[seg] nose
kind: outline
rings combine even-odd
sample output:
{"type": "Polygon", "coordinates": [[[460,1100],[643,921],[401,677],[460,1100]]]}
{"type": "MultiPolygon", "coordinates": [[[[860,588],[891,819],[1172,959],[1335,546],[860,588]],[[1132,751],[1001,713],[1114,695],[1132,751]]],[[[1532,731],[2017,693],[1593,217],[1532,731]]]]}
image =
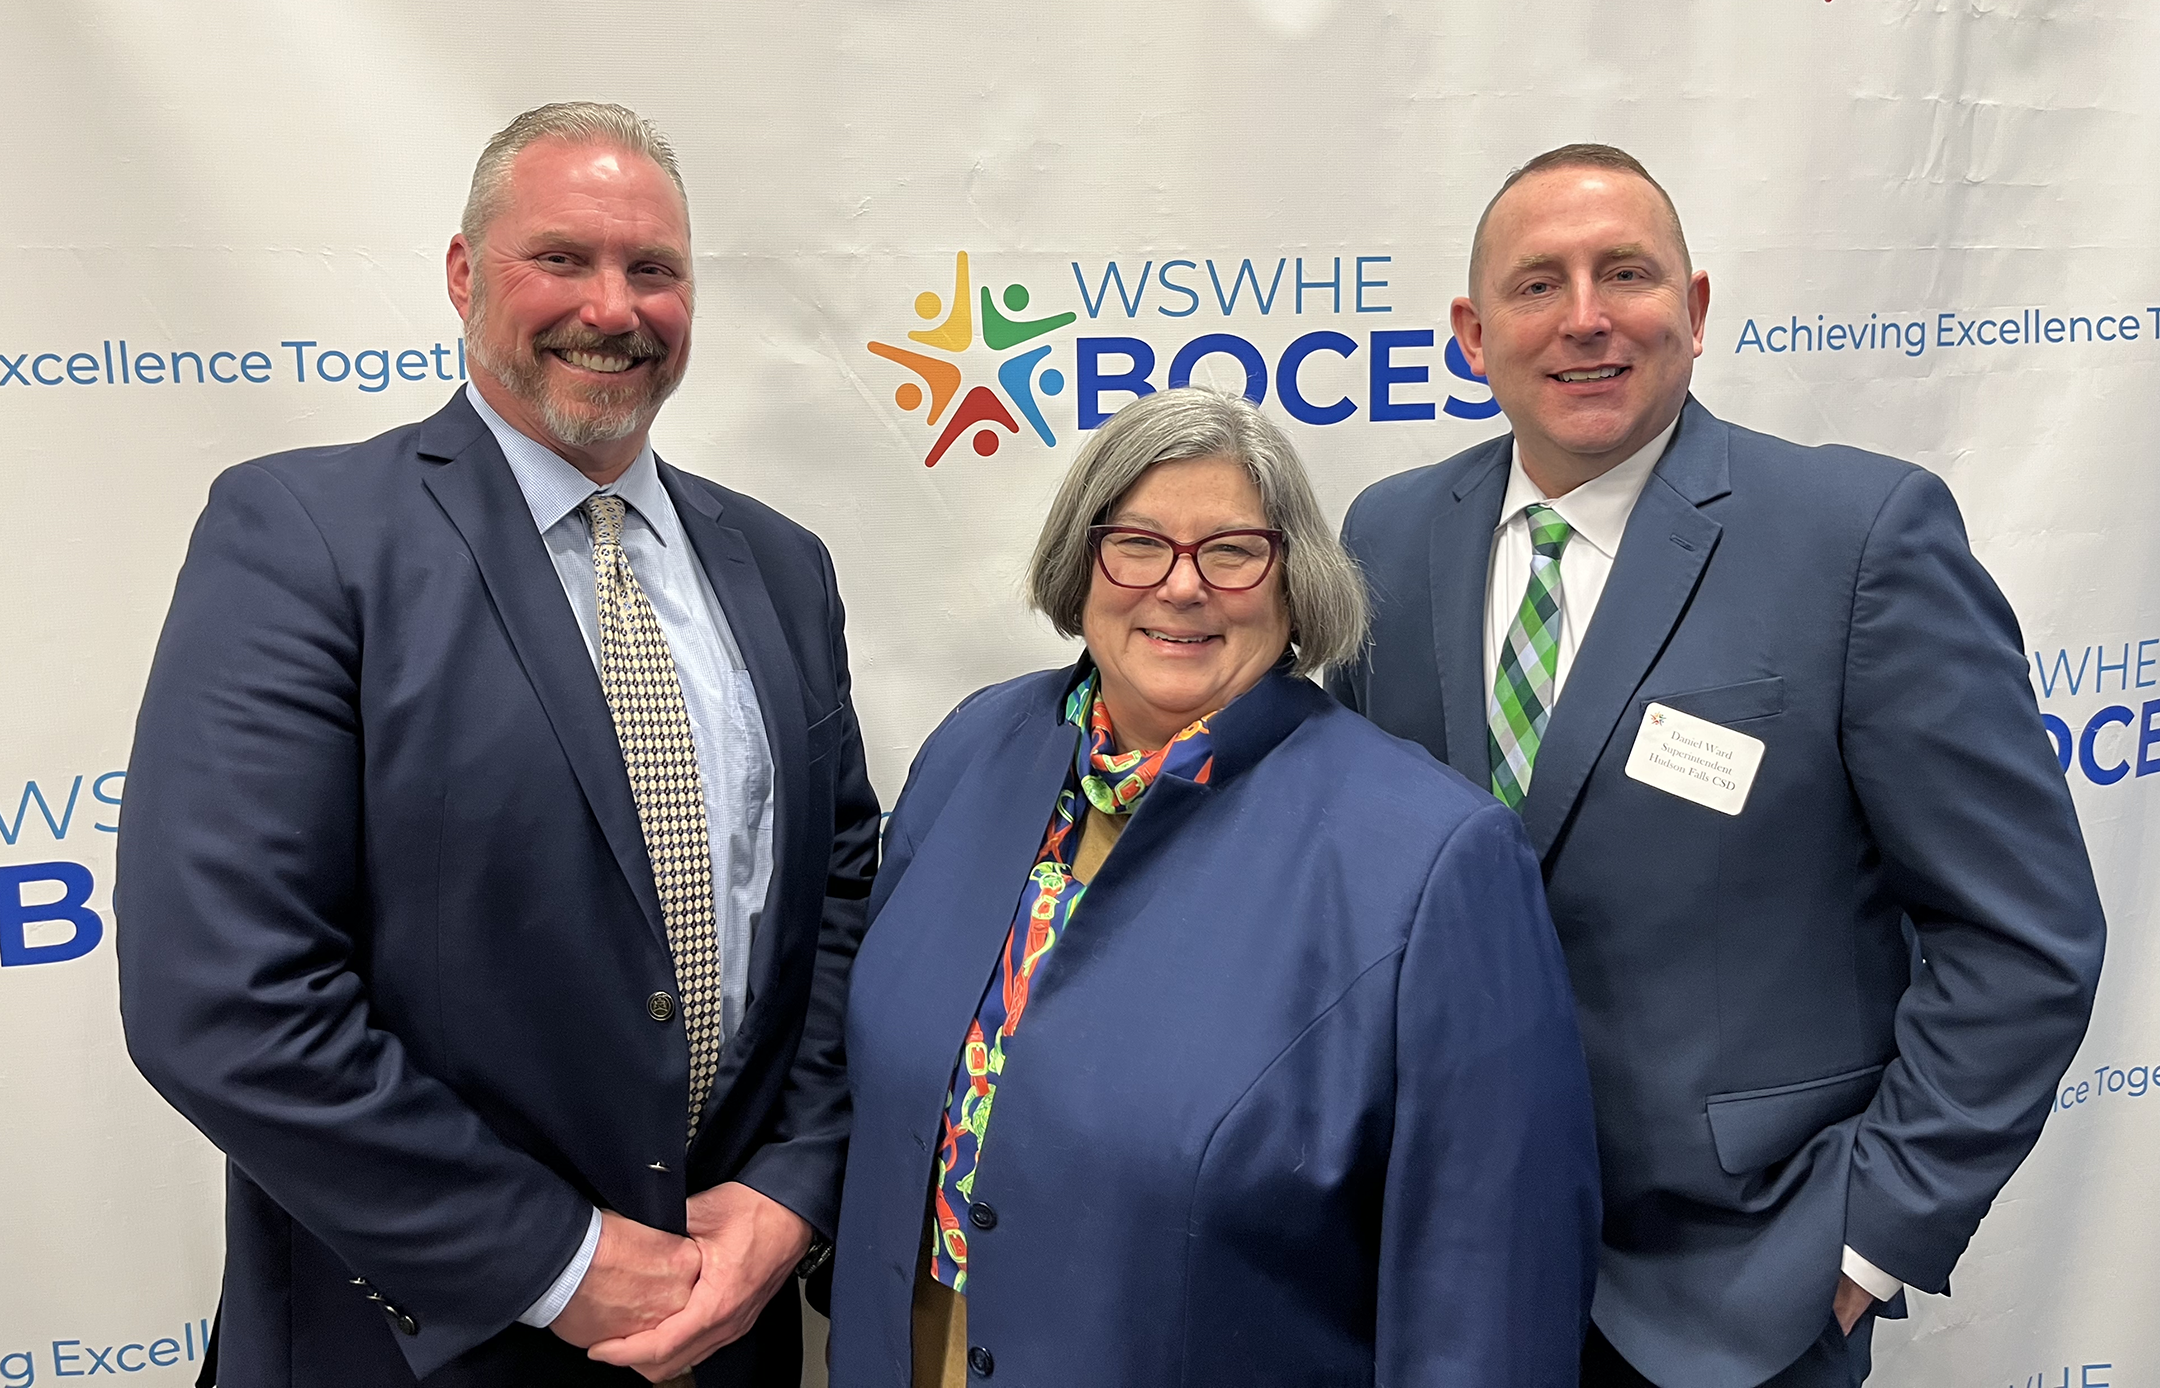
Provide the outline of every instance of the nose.
{"type": "Polygon", "coordinates": [[[1190,605],[1204,600],[1209,590],[1199,576],[1196,555],[1180,554],[1175,557],[1171,570],[1155,591],[1163,600],[1178,605],[1190,605]]]}
{"type": "Polygon", "coordinates": [[[596,270],[588,281],[587,292],[580,316],[582,323],[597,332],[614,336],[636,328],[637,315],[627,275],[620,267],[604,266],[596,270]]]}
{"type": "Polygon", "coordinates": [[[1584,273],[1570,286],[1563,331],[1573,338],[1590,338],[1610,332],[1610,317],[1596,276],[1584,273]]]}

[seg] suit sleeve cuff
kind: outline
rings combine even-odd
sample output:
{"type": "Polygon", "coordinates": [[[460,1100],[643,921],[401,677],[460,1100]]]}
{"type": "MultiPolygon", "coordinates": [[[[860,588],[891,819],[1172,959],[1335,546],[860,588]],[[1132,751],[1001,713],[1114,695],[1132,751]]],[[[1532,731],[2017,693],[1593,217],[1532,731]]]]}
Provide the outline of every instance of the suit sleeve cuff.
{"type": "Polygon", "coordinates": [[[1889,1301],[1904,1289],[1904,1284],[1897,1278],[1882,1271],[1849,1246],[1844,1246],[1841,1267],[1843,1274],[1866,1291],[1878,1302],[1889,1301]]]}
{"type": "MultiPolygon", "coordinates": [[[[582,1244],[551,1287],[518,1318],[520,1323],[537,1328],[547,1328],[556,1319],[580,1286],[596,1252],[603,1224],[601,1212],[596,1208],[592,1211],[587,1231],[582,1244]]],[[[1855,1256],[1848,1251],[1848,1263],[1855,1256]]]]}

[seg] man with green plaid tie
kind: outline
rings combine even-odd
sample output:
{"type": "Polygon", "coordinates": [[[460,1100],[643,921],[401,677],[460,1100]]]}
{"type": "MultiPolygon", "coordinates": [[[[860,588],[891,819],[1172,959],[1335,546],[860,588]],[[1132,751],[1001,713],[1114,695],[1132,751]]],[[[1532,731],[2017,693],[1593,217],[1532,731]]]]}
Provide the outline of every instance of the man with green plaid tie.
{"type": "MultiPolygon", "coordinates": [[[[1522,547],[1508,542],[1526,534],[1532,554],[1528,584],[1512,620],[1508,622],[1497,658],[1489,723],[1492,790],[1509,808],[1519,808],[1529,785],[1536,753],[1556,697],[1561,633],[1573,630],[1563,614],[1560,561],[1574,530],[1547,501],[1525,501],[1517,507],[1504,504],[1503,539],[1496,548],[1510,554],[1522,547]]],[[[1505,593],[1506,585],[1494,585],[1492,591],[1505,593]]]]}
{"type": "Polygon", "coordinates": [[[1996,1193],[2028,1152],[2086,1026],[2105,928],[2073,808],[2028,684],[2016,619],[1971,552],[1948,488],[1921,469],[1849,448],[1806,448],[1722,423],[1688,393],[1711,298],[1669,197],[1632,156],[1605,145],[1572,145],[1543,154],[1509,177],[1479,222],[1453,329],[1472,368],[1486,378],[1513,431],[1440,464],[1378,482],[1353,505],[1343,534],[1372,578],[1373,643],[1335,692],[1388,730],[1416,740],[1522,814],[1571,970],[1598,1115],[1606,1226],[1581,1381],[1590,1388],[1847,1388],[1866,1377],[1874,1318],[1903,1315],[1906,1286],[1937,1294],[1996,1193]]]}

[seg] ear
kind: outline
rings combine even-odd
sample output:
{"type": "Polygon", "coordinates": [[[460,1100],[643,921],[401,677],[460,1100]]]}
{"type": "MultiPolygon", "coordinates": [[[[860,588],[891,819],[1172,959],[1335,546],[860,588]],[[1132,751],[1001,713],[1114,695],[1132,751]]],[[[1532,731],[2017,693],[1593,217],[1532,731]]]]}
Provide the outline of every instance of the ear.
{"type": "MultiPolygon", "coordinates": [[[[1487,375],[1482,349],[1482,322],[1474,303],[1469,297],[1457,297],[1451,303],[1451,324],[1454,336],[1461,345],[1466,359],[1474,372],[1481,377],[1487,375]]],[[[1698,325],[1697,338],[1699,352],[1700,330],[1698,325]]]]}
{"type": "Polygon", "coordinates": [[[463,233],[453,235],[446,253],[446,282],[448,295],[461,320],[468,318],[474,270],[472,249],[463,233]]]}
{"type": "Polygon", "coordinates": [[[1694,354],[1697,358],[1702,354],[1710,295],[1709,278],[1706,271],[1697,270],[1691,277],[1687,292],[1687,303],[1692,329],[1694,354]]]}

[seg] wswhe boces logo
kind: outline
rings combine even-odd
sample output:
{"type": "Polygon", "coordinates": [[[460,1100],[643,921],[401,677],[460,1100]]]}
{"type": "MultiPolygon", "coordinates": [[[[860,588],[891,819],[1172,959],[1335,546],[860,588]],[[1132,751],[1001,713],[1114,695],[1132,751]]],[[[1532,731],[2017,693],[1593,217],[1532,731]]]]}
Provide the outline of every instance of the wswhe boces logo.
{"type": "Polygon", "coordinates": [[[1501,408],[1444,325],[1398,325],[1393,251],[1343,255],[1331,249],[1325,254],[1127,256],[1072,261],[1076,310],[1046,311],[1058,301],[1019,282],[976,285],[967,252],[954,253],[950,297],[939,287],[915,293],[913,309],[926,326],[866,345],[868,352],[904,370],[892,397],[902,411],[924,419],[927,466],[945,460],[964,435],[985,459],[1030,431],[1047,447],[1059,442],[1049,413],[1081,434],[1099,427],[1127,401],[1201,380],[1222,389],[1242,380],[1241,394],[1256,405],[1274,404],[1296,425],[1320,427],[1490,420],[1501,408]],[[1052,366],[1053,349],[1071,354],[1052,366]]]}
{"type": "Polygon", "coordinates": [[[927,406],[925,424],[940,429],[922,461],[934,467],[962,435],[973,429],[971,448],[982,457],[994,456],[1004,441],[997,430],[1018,436],[1023,419],[1045,445],[1055,446],[1056,437],[1044,415],[1040,398],[1060,395],[1068,384],[1062,370],[1045,364],[1053,344],[1020,348],[1077,320],[1073,311],[1026,319],[1032,293],[1018,281],[1007,285],[996,301],[988,284],[972,296],[969,257],[965,250],[955,254],[954,287],[949,303],[933,290],[924,290],[915,297],[915,315],[938,325],[908,332],[907,339],[931,350],[923,352],[872,339],[867,350],[906,369],[915,377],[898,384],[893,397],[902,410],[911,414],[927,406]],[[990,371],[996,384],[968,383],[974,370],[990,371]],[[978,341],[988,354],[975,352],[978,341]]]}

